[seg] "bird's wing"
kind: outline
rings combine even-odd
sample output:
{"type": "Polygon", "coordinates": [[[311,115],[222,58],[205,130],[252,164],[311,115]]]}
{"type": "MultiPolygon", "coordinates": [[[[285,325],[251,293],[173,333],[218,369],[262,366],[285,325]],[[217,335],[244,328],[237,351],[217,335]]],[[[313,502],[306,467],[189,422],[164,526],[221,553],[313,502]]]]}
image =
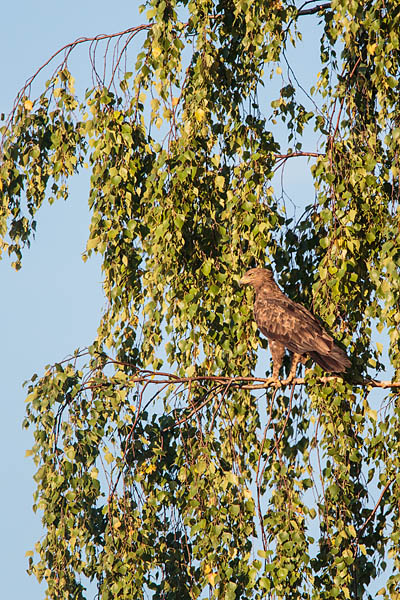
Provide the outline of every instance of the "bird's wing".
{"type": "Polygon", "coordinates": [[[333,339],[321,326],[317,319],[305,308],[286,297],[283,295],[275,298],[261,297],[256,299],[254,309],[256,321],[262,333],[271,339],[283,343],[290,351],[302,354],[312,352],[330,353],[334,343],[333,339]]]}

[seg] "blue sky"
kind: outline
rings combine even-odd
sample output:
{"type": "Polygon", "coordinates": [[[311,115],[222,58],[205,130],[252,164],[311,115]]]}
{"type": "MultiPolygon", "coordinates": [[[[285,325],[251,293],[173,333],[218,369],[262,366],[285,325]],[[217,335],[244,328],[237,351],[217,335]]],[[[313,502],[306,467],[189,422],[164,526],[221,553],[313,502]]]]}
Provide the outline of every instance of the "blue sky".
{"type": "MultiPolygon", "coordinates": [[[[6,256],[0,263],[1,288],[0,307],[2,317],[1,334],[1,391],[4,429],[0,438],[0,474],[2,485],[0,500],[0,540],[0,561],[2,574],[2,598],[42,599],[45,585],[39,586],[35,578],[26,574],[27,560],[24,555],[42,535],[40,515],[32,512],[34,485],[33,479],[34,467],[32,458],[25,458],[25,451],[32,446],[31,432],[24,432],[21,427],[25,409],[25,393],[21,384],[35,373],[42,373],[44,366],[68,356],[77,346],[84,346],[93,341],[104,302],[101,286],[100,263],[95,258],[83,263],[81,256],[86,244],[90,219],[87,202],[89,179],[86,172],[71,182],[71,194],[68,201],[44,206],[39,214],[36,239],[25,255],[22,268],[18,273],[13,270],[6,256]]],[[[15,96],[26,80],[56,50],[79,37],[120,31],[140,23],[137,11],[138,4],[130,0],[111,3],[100,0],[58,2],[21,0],[2,4],[2,34],[0,38],[0,112],[9,113],[15,96]]],[[[85,80],[88,69],[87,51],[82,50],[73,67],[85,80]]]]}
{"type": "MultiPolygon", "coordinates": [[[[26,251],[21,272],[15,273],[6,257],[0,262],[1,284],[0,307],[2,316],[1,389],[4,416],[1,443],[0,475],[2,480],[0,535],[3,542],[0,551],[0,562],[4,574],[2,584],[4,598],[28,598],[35,600],[43,598],[43,587],[26,574],[25,552],[31,549],[42,534],[40,515],[32,512],[34,485],[32,478],[35,469],[31,459],[24,457],[26,449],[32,446],[31,432],[22,431],[21,425],[25,412],[23,381],[42,371],[45,365],[63,359],[76,348],[88,345],[94,338],[104,302],[101,286],[100,261],[94,257],[85,264],[81,258],[86,242],[90,218],[87,204],[89,181],[88,172],[72,179],[70,200],[43,207],[38,216],[37,236],[30,250],[26,251]]],[[[45,0],[32,2],[19,1],[2,6],[2,35],[0,39],[0,112],[9,113],[15,96],[27,78],[60,47],[79,38],[120,31],[143,22],[144,16],[138,16],[137,9],[139,2],[121,1],[111,3],[100,0],[71,1],[58,3],[45,0]]],[[[286,169],[285,190],[301,206],[314,201],[313,188],[306,159],[293,159],[286,169]]],[[[90,86],[87,50],[81,48],[73,62],[73,74],[78,80],[78,85],[90,86]]],[[[309,45],[307,52],[311,59],[318,32],[310,19],[308,35],[304,38],[309,45]]],[[[300,71],[310,74],[309,63],[302,54],[303,65],[300,71]]],[[[312,78],[303,82],[308,90],[312,78]]],[[[315,151],[315,145],[304,150],[315,151]]],[[[279,179],[275,184],[279,194],[279,179]]]]}

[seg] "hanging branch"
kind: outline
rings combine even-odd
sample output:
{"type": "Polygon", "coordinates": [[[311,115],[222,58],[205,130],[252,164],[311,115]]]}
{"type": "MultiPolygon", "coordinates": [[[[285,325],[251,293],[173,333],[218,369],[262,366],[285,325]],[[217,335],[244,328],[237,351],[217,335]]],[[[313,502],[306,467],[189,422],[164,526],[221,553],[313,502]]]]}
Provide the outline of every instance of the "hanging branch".
{"type": "Polygon", "coordinates": [[[29,91],[32,84],[43,70],[57,57],[64,52],[63,59],[54,70],[53,75],[67,66],[68,60],[71,53],[78,45],[90,42],[89,55],[90,61],[94,70],[95,57],[98,44],[102,41],[107,40],[107,46],[104,58],[106,60],[110,40],[114,38],[121,38],[129,34],[128,40],[113,62],[115,70],[119,64],[123,54],[126,50],[126,46],[130,43],[134,36],[141,32],[152,28],[153,24],[144,24],[138,26],[126,29],[126,30],[111,34],[102,34],[92,37],[81,37],[72,42],[65,45],[52,54],[27,80],[16,96],[13,106],[8,118],[0,140],[0,149],[7,132],[13,120],[17,107],[21,101],[29,91]]]}
{"type": "Polygon", "coordinates": [[[359,540],[362,533],[367,525],[374,516],[379,507],[386,492],[395,480],[395,478],[391,478],[387,483],[383,489],[377,502],[375,506],[371,511],[371,512],[359,530],[357,534],[357,544],[359,540]]]}

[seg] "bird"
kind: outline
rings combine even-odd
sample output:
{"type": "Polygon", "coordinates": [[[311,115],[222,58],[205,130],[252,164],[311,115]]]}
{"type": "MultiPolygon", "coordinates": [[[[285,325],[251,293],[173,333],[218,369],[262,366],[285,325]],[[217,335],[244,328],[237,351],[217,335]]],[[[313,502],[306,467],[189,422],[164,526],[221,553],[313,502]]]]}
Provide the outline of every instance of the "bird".
{"type": "Polygon", "coordinates": [[[252,268],[246,272],[240,281],[240,285],[251,285],[255,290],[254,315],[258,328],[268,340],[273,362],[272,381],[279,384],[279,373],[286,347],[293,355],[291,369],[288,377],[284,383],[288,384],[293,380],[296,374],[297,366],[300,361],[304,363],[310,356],[325,372],[342,373],[352,365],[346,353],[324,329],[317,318],[301,304],[295,302],[285,295],[274,281],[272,271],[264,268],[252,268]]]}

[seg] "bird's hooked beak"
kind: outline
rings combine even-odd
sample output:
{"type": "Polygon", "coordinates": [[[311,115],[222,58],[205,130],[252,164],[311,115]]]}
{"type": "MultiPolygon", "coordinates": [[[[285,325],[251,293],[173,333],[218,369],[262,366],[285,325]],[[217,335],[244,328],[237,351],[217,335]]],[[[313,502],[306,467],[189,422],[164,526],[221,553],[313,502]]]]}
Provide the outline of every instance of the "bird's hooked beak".
{"type": "Polygon", "coordinates": [[[239,283],[239,285],[244,286],[242,285],[247,285],[252,283],[251,273],[246,272],[240,280],[239,283]]]}

